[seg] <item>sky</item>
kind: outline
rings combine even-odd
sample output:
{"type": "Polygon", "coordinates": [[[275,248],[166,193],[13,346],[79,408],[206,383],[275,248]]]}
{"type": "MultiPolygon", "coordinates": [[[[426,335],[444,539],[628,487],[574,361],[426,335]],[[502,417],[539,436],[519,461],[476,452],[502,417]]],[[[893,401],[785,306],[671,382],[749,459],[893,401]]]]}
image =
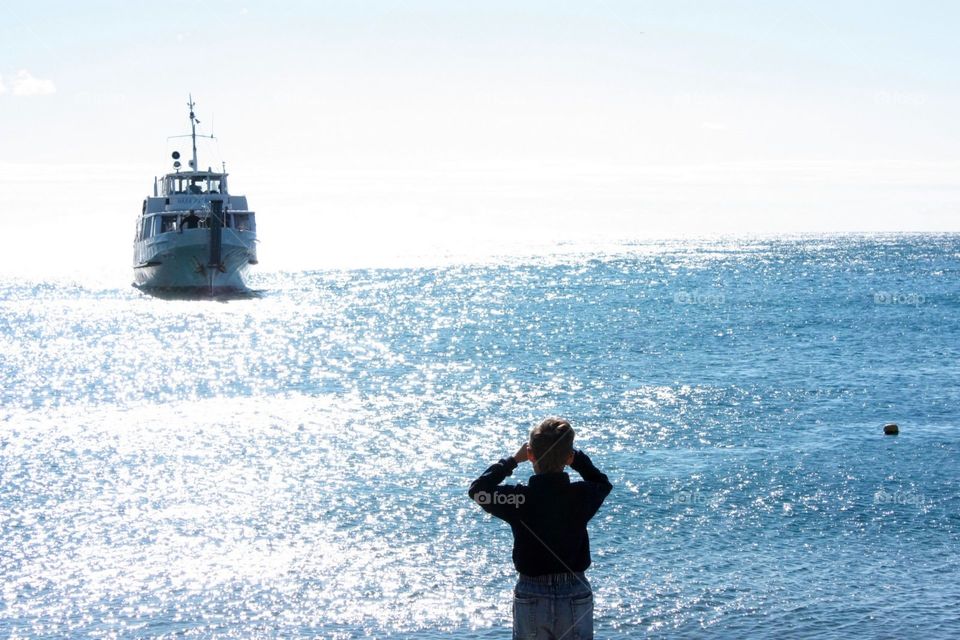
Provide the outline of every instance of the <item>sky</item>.
{"type": "Polygon", "coordinates": [[[559,0],[272,2],[37,2],[5,5],[0,18],[0,273],[61,273],[95,267],[129,280],[135,219],[155,177],[170,170],[170,151],[187,145],[167,137],[188,132],[187,97],[192,92],[202,130],[218,137],[210,149],[201,149],[200,166],[228,166],[232,193],[246,194],[258,217],[261,269],[365,266],[428,257],[507,254],[571,244],[610,243],[665,237],[822,232],[960,231],[960,38],[960,2],[809,1],[805,2],[559,0]]]}

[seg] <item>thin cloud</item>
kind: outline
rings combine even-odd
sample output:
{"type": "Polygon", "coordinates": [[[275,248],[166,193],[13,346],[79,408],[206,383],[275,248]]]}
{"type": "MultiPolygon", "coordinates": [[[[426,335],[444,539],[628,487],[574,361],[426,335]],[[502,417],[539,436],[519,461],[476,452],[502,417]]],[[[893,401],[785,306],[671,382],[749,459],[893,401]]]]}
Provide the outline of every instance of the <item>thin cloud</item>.
{"type": "Polygon", "coordinates": [[[2,77],[1,75],[0,77],[0,95],[1,95],[7,92],[7,90],[3,82],[2,77]]]}
{"type": "Polygon", "coordinates": [[[24,69],[17,72],[14,76],[11,82],[12,94],[15,96],[28,96],[49,95],[56,92],[56,88],[54,84],[51,80],[36,78],[28,71],[24,69]]]}

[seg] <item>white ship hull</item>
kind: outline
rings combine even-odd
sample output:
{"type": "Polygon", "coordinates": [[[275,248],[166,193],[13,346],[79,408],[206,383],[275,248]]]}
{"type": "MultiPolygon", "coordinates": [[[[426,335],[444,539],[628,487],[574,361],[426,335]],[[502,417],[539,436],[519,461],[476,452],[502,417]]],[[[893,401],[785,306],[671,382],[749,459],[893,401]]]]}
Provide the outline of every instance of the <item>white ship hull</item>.
{"type": "Polygon", "coordinates": [[[240,292],[247,291],[246,277],[249,265],[256,264],[255,233],[223,229],[219,265],[210,265],[210,229],[186,229],[178,232],[164,233],[150,239],[136,243],[134,272],[135,284],[140,288],[212,294],[240,292]]]}

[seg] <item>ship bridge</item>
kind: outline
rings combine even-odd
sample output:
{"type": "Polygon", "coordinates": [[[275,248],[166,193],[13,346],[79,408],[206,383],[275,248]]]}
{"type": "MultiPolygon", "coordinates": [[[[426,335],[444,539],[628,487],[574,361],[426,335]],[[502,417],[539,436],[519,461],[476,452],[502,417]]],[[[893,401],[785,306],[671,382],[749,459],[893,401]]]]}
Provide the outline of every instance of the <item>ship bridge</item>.
{"type": "Polygon", "coordinates": [[[227,174],[210,171],[189,171],[166,174],[162,179],[159,190],[161,196],[184,195],[227,194],[227,174]]]}

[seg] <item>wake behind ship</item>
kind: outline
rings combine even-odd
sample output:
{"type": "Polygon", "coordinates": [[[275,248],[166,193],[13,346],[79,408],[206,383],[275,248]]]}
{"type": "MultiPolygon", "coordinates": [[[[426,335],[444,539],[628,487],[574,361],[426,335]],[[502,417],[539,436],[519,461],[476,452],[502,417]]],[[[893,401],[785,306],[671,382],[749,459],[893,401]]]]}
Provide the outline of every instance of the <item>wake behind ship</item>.
{"type": "Polygon", "coordinates": [[[192,144],[192,157],[187,171],[181,171],[180,152],[173,151],[173,171],[154,181],[153,195],[144,199],[141,213],[137,221],[134,245],[134,284],[142,289],[189,294],[242,293],[248,291],[246,276],[250,265],[257,264],[256,249],[257,242],[255,213],[249,210],[246,197],[229,193],[226,171],[198,170],[196,139],[196,126],[199,122],[194,113],[194,101],[188,101],[191,130],[190,136],[192,144]]]}

